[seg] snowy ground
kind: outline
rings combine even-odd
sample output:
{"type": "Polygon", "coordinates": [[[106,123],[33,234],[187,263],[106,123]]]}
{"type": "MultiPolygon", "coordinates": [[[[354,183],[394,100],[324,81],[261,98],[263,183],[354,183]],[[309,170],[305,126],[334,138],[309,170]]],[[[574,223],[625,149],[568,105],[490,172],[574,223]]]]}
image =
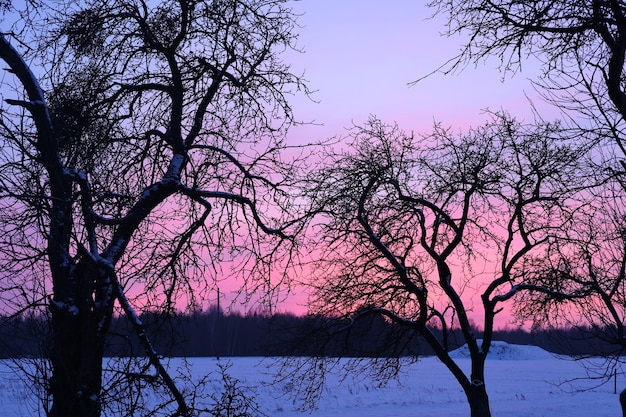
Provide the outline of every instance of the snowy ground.
{"type": "MultiPolygon", "coordinates": [[[[393,382],[381,389],[374,382],[349,378],[339,385],[338,375],[330,376],[317,409],[309,412],[297,412],[291,397],[282,394],[289,391],[287,383],[267,384],[272,378],[264,372],[267,361],[260,365],[260,358],[230,358],[229,372],[246,386],[255,389],[257,401],[268,416],[289,417],[321,416],[328,417],[406,417],[410,416],[433,417],[469,417],[469,409],[461,389],[444,366],[436,358],[424,358],[406,369],[399,382],[393,382]]],[[[511,345],[498,343],[487,360],[487,385],[494,417],[536,417],[564,415],[571,417],[621,417],[618,396],[613,391],[613,382],[584,392],[576,392],[568,386],[558,386],[563,380],[585,376],[582,368],[573,361],[560,360],[536,347],[511,345]]],[[[35,416],[28,406],[31,394],[26,386],[7,372],[6,363],[0,362],[0,416],[35,416]]],[[[213,358],[193,358],[193,373],[199,377],[215,370],[218,362],[213,358]]],[[[455,355],[466,370],[470,361],[464,357],[464,352],[460,349],[455,355]]],[[[623,374],[618,376],[618,391],[626,386],[626,379],[623,374]]]]}

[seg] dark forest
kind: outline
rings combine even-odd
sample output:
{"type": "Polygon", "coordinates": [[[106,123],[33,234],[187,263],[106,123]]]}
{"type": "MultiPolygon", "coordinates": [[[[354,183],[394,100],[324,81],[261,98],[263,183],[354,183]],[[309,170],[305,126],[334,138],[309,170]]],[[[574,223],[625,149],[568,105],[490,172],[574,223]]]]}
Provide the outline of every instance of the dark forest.
{"type": "MultiPolygon", "coordinates": [[[[140,318],[147,328],[158,352],[164,356],[217,357],[256,356],[314,356],[391,357],[430,355],[434,354],[416,331],[395,325],[380,317],[375,316],[351,325],[343,321],[330,318],[311,316],[297,316],[289,313],[270,315],[259,313],[226,313],[214,309],[190,314],[144,315],[140,318]]],[[[510,327],[496,331],[494,339],[514,344],[535,345],[553,353],[577,356],[596,355],[612,354],[611,345],[593,337],[592,329],[579,328],[563,329],[537,329],[531,330],[510,327]]],[[[0,322],[0,358],[39,357],[46,356],[50,348],[46,321],[40,317],[3,317],[0,322]]],[[[115,317],[106,348],[106,356],[142,356],[143,351],[126,318],[115,317]]],[[[458,330],[447,331],[445,335],[440,329],[432,329],[442,340],[446,340],[449,351],[462,346],[462,336],[458,330]]],[[[475,333],[480,337],[481,331],[475,328],[475,333]]]]}

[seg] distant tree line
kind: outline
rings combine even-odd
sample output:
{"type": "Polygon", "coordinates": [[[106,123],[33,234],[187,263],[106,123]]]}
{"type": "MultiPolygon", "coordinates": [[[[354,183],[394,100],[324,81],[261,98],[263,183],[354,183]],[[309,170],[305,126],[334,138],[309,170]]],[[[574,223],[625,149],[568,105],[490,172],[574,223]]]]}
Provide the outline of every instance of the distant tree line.
{"type": "MultiPolygon", "coordinates": [[[[313,316],[300,316],[288,313],[269,315],[261,313],[242,314],[237,312],[225,313],[216,309],[186,314],[170,314],[166,318],[153,313],[140,316],[155,344],[156,352],[167,352],[171,356],[206,357],[266,356],[391,357],[430,355],[434,353],[418,333],[377,316],[351,324],[332,318],[313,316]]],[[[579,327],[566,329],[537,329],[529,330],[519,327],[509,327],[495,331],[494,339],[514,344],[538,346],[552,353],[579,356],[612,354],[613,345],[591,335],[598,331],[579,327]]],[[[32,316],[28,317],[13,317],[0,319],[0,359],[47,356],[50,337],[45,318],[32,316]]],[[[105,356],[144,356],[140,342],[125,319],[116,316],[112,323],[112,329],[106,345],[105,356]]],[[[459,328],[445,332],[452,350],[461,347],[463,339],[459,328]]],[[[431,330],[440,337],[444,337],[440,328],[431,330]]],[[[478,338],[483,333],[478,329],[474,329],[478,338]]]]}

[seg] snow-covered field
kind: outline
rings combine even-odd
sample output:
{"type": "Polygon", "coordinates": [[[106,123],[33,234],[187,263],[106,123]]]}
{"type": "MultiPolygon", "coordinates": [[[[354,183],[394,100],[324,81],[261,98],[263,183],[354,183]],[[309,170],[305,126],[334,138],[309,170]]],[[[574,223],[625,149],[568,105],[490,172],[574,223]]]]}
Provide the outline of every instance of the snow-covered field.
{"type": "MultiPolygon", "coordinates": [[[[269,361],[258,358],[234,358],[220,361],[230,363],[229,374],[241,381],[242,385],[255,390],[256,399],[267,416],[289,417],[302,416],[380,417],[437,416],[454,417],[469,416],[469,410],[463,393],[446,368],[436,358],[426,357],[404,369],[399,381],[394,381],[382,388],[372,381],[349,378],[339,384],[340,375],[330,375],[316,410],[305,412],[297,411],[292,398],[288,394],[288,382],[272,383],[272,376],[267,373],[266,367],[269,361]]],[[[559,385],[562,381],[584,376],[584,370],[573,361],[561,360],[538,348],[530,346],[508,345],[500,342],[494,348],[487,361],[487,385],[494,417],[540,417],[544,416],[593,417],[621,417],[618,395],[614,394],[613,382],[584,392],[575,391],[570,385],[559,385]]],[[[5,362],[0,362],[0,416],[30,416],[35,414],[29,408],[31,395],[28,388],[8,372],[5,362]]],[[[217,360],[213,358],[197,358],[192,360],[193,374],[199,378],[211,372],[216,372],[217,360]]],[[[455,355],[466,370],[470,364],[461,348],[455,355]]],[[[618,391],[626,386],[626,377],[618,374],[618,391]]]]}

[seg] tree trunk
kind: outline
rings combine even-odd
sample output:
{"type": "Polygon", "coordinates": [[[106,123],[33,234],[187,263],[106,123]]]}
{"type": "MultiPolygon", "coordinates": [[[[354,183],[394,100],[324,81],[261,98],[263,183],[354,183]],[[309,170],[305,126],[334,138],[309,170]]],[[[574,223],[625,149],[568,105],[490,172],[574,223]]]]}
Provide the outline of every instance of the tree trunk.
{"type": "Polygon", "coordinates": [[[484,384],[476,385],[472,384],[469,389],[466,390],[466,394],[470,407],[471,417],[491,417],[488,395],[487,396],[486,388],[484,384]]]}
{"type": "Polygon", "coordinates": [[[102,292],[97,290],[97,283],[102,282],[96,269],[82,261],[76,268],[65,284],[55,288],[55,298],[50,302],[52,337],[53,342],[51,355],[52,375],[50,382],[50,393],[52,397],[52,406],[49,417],[99,417],[101,413],[102,367],[104,352],[104,336],[110,324],[110,316],[105,316],[110,309],[101,307],[106,303],[96,303],[102,292]]]}
{"type": "Polygon", "coordinates": [[[626,389],[622,390],[624,391],[621,391],[619,398],[622,410],[623,417],[626,417],[626,389]]]}
{"type": "Polygon", "coordinates": [[[99,397],[102,385],[102,347],[95,344],[93,321],[80,315],[73,314],[55,307],[52,316],[53,344],[51,357],[52,371],[52,377],[50,383],[50,389],[53,401],[50,417],[67,417],[71,416],[100,417],[100,404],[99,397]]]}

